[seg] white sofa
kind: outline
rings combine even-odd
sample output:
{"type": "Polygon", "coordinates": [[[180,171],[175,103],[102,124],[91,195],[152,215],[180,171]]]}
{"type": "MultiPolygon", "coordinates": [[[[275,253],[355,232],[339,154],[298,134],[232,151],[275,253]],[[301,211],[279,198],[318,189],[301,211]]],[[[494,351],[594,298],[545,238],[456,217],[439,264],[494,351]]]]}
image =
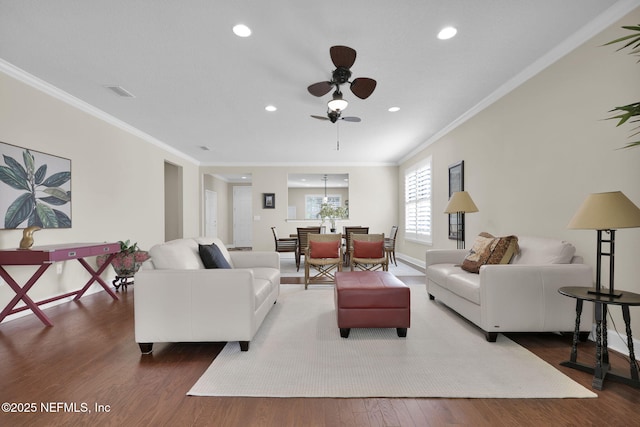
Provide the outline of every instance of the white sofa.
{"type": "Polygon", "coordinates": [[[227,251],[223,243],[217,238],[184,238],[153,246],[149,251],[151,258],[135,276],[135,338],[143,353],[150,353],[154,342],[206,342],[239,341],[241,350],[247,351],[251,340],[278,298],[280,289],[280,267],[278,252],[242,251],[227,251]],[[216,244],[232,268],[228,269],[206,269],[199,255],[199,244],[207,245],[212,243],[216,244]]]}
{"type": "MultiPolygon", "coordinates": [[[[575,256],[575,247],[569,243],[559,240],[519,236],[520,253],[514,256],[509,264],[482,265],[478,274],[468,272],[459,267],[469,252],[463,249],[449,250],[427,250],[426,255],[426,286],[430,299],[437,299],[475,324],[484,331],[488,341],[495,341],[499,332],[574,332],[576,318],[575,299],[559,294],[558,289],[564,286],[593,286],[593,274],[590,266],[582,264],[582,258],[575,256]]],[[[580,338],[586,341],[592,324],[592,303],[584,303],[580,326],[580,338]]]]}

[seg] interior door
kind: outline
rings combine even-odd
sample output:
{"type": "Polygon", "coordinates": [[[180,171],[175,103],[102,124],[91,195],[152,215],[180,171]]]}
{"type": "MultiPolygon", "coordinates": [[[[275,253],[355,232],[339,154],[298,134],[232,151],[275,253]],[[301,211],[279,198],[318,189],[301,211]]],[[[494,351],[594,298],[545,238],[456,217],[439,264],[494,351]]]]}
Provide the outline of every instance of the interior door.
{"type": "Polygon", "coordinates": [[[205,236],[210,237],[218,237],[217,218],[217,192],[210,190],[205,190],[205,236]]]}
{"type": "Polygon", "coordinates": [[[252,247],[252,186],[233,186],[233,242],[235,247],[252,247]]]}

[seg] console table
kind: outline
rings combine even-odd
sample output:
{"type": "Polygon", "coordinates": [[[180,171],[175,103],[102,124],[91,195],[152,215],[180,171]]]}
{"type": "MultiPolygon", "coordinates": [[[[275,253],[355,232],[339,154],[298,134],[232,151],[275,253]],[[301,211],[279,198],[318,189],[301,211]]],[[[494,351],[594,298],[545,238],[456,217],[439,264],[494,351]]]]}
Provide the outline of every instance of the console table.
{"type": "Polygon", "coordinates": [[[30,309],[47,326],[54,326],[50,320],[38,306],[47,303],[75,295],[74,301],[80,298],[96,280],[109,294],[113,299],[118,300],[117,296],[102,279],[100,275],[109,264],[116,253],[120,251],[120,243],[70,243],[35,247],[28,249],[0,249],[0,275],[14,291],[16,295],[0,313],[0,323],[7,315],[30,309]],[[70,260],[76,258],[91,275],[89,281],[79,290],[60,295],[35,303],[27,294],[37,281],[54,262],[70,260]],[[28,265],[39,266],[37,270],[22,287],[14,280],[3,266],[28,265]],[[95,271],[83,258],[111,253],[107,261],[95,271]],[[21,300],[25,303],[24,307],[14,308],[21,300]]]}
{"type": "Polygon", "coordinates": [[[592,386],[601,391],[605,377],[615,381],[621,382],[640,389],[640,382],[638,366],[635,358],[630,321],[629,306],[640,306],[640,294],[624,291],[617,291],[617,297],[601,293],[595,293],[595,288],[581,287],[562,287],[557,292],[576,299],[576,321],[570,360],[561,363],[561,365],[573,368],[594,374],[592,386]],[[630,375],[626,376],[613,373],[610,369],[607,339],[607,333],[606,318],[608,305],[621,305],[626,331],[630,362],[630,375]],[[596,334],[596,363],[594,367],[577,362],[577,346],[583,301],[590,301],[595,303],[596,334]]]}

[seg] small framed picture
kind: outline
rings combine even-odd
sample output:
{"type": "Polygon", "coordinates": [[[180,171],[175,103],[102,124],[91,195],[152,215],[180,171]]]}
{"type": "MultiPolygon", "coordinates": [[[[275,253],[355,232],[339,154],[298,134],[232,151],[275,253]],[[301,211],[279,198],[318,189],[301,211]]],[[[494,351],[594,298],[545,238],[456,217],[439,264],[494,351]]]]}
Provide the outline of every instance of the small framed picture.
{"type": "Polygon", "coordinates": [[[263,193],[263,209],[275,209],[275,193],[263,193]]]}

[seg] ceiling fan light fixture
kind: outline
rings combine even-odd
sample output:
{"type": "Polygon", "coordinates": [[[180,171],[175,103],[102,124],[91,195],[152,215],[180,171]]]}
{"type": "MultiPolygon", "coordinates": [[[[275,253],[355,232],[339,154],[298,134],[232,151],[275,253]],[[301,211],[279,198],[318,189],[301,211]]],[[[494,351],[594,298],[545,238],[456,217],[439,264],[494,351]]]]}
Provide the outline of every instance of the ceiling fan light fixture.
{"type": "Polygon", "coordinates": [[[233,27],[233,33],[239,37],[249,37],[252,33],[251,29],[247,26],[243,24],[238,24],[233,27]]]}
{"type": "Polygon", "coordinates": [[[328,108],[332,111],[342,111],[347,108],[348,104],[348,102],[342,98],[342,94],[340,92],[336,91],[333,95],[333,99],[328,102],[328,108]]]}
{"type": "Polygon", "coordinates": [[[437,35],[438,39],[443,40],[447,40],[453,38],[457,33],[457,29],[454,27],[449,26],[444,28],[437,35]]]}

